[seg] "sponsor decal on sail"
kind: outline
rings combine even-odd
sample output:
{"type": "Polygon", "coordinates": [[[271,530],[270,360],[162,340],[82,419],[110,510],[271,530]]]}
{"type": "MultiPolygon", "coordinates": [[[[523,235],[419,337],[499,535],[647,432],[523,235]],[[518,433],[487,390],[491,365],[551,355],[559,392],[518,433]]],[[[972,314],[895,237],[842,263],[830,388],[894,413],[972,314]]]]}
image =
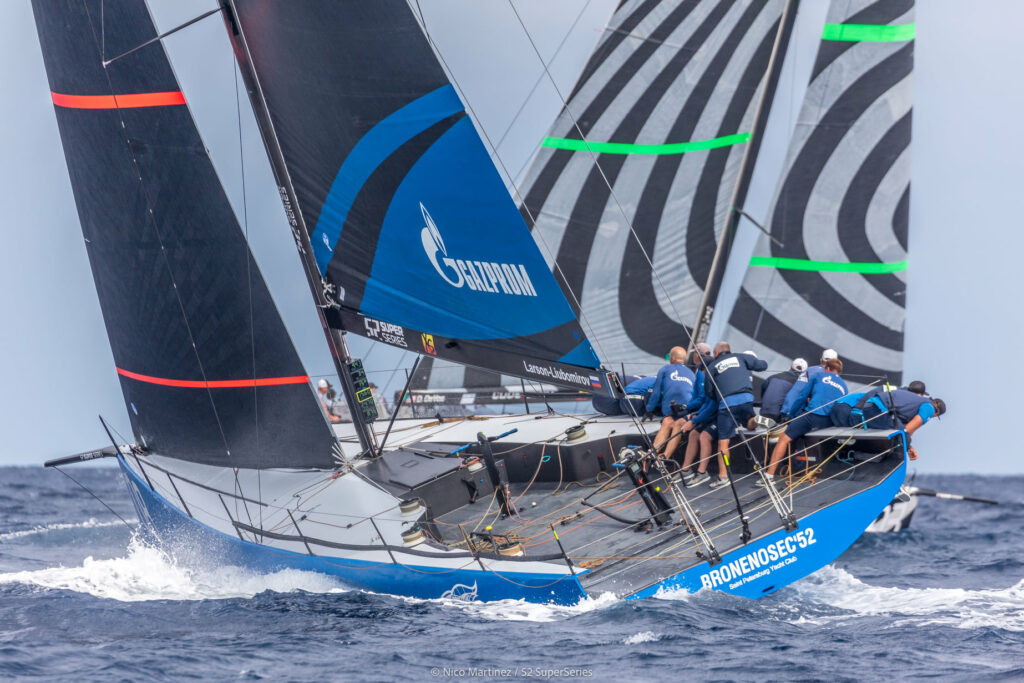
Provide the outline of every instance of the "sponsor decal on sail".
{"type": "Polygon", "coordinates": [[[435,347],[434,339],[432,334],[422,333],[421,338],[422,345],[425,352],[431,355],[437,355],[435,347]]]}
{"type": "Polygon", "coordinates": [[[363,318],[367,338],[379,340],[389,344],[406,348],[408,345],[406,341],[404,327],[370,318],[363,318]]]}
{"type": "Polygon", "coordinates": [[[420,202],[421,213],[425,224],[421,231],[421,241],[427,257],[438,274],[450,285],[456,288],[468,287],[468,289],[479,292],[520,296],[538,296],[525,266],[521,264],[502,263],[450,257],[440,231],[425,206],[420,202]]]}
{"type": "Polygon", "coordinates": [[[522,362],[524,372],[530,375],[538,376],[554,380],[590,387],[600,387],[601,385],[599,378],[565,370],[560,367],[525,361],[522,362]],[[597,380],[597,385],[594,384],[594,380],[597,380]]]}

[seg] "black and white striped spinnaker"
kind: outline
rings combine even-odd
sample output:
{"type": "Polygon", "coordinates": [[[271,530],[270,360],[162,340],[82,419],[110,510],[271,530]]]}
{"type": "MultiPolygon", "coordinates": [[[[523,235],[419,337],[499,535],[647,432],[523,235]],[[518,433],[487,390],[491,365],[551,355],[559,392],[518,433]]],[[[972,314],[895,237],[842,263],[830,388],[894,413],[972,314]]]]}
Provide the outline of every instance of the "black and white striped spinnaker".
{"type": "Polygon", "coordinates": [[[715,251],[736,194],[741,201],[758,140],[758,107],[762,94],[774,87],[768,71],[774,47],[785,43],[784,0],[627,0],[619,6],[520,187],[523,212],[567,296],[603,357],[632,374],[649,374],[657,369],[671,346],[687,344],[715,251]]]}
{"type": "Polygon", "coordinates": [[[767,358],[771,367],[785,368],[794,355],[816,360],[822,348],[836,348],[844,360],[847,376],[856,380],[884,377],[897,382],[901,379],[905,312],[914,34],[913,0],[832,0],[809,84],[769,216],[768,229],[777,242],[761,236],[723,335],[737,346],[753,348],[767,358]]]}

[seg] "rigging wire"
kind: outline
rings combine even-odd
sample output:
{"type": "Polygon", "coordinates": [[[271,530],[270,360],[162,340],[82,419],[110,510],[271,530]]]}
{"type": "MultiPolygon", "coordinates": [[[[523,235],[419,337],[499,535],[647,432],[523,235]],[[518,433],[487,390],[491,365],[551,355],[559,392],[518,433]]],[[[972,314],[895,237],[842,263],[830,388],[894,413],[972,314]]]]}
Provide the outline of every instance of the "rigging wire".
{"type": "Polygon", "coordinates": [[[134,530],[134,527],[104,501],[94,492],[62,469],[58,466],[52,466],[55,469],[87,492],[130,529],[134,530]]]}
{"type": "MultiPolygon", "coordinates": [[[[248,292],[252,374],[253,380],[257,379],[256,356],[256,338],[254,316],[255,317],[252,281],[252,266],[253,256],[249,249],[249,235],[243,131],[240,99],[238,89],[238,79],[239,71],[232,52],[230,61],[234,78],[234,90],[236,109],[242,201],[244,244],[243,249],[246,260],[246,280],[248,292]]],[[[253,390],[253,402],[257,464],[257,482],[258,490],[257,499],[262,501],[262,445],[260,437],[258,388],[254,381],[253,390]]],[[[259,508],[260,528],[263,528],[263,510],[259,508]]]]}
{"type": "MultiPolygon", "coordinates": [[[[497,150],[503,143],[536,91],[546,75],[542,72],[538,77],[503,133],[496,143],[495,151],[497,155],[497,150]]],[[[548,61],[548,65],[553,64],[584,14],[594,0],[586,0],[573,22],[562,38],[559,44],[548,61]]],[[[533,157],[532,153],[514,177],[518,178],[530,163],[533,157]]]]}

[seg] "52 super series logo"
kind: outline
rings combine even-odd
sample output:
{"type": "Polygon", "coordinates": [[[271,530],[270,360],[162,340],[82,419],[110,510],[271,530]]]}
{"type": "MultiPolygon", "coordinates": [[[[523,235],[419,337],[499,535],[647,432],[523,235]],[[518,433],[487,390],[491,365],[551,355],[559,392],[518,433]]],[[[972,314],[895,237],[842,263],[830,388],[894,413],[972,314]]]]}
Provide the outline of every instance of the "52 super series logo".
{"type": "Polygon", "coordinates": [[[406,348],[408,345],[405,336],[405,331],[403,327],[393,324],[369,318],[364,318],[364,323],[367,337],[379,340],[389,344],[406,348]]]}

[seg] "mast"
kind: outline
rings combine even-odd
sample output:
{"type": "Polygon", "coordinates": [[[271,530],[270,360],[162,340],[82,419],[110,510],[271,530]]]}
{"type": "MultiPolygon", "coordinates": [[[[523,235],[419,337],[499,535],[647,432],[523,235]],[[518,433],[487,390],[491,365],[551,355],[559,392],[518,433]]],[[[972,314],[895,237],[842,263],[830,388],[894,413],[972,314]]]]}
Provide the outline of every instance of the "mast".
{"type": "Polygon", "coordinates": [[[713,258],[707,282],[699,304],[690,341],[691,348],[706,339],[714,310],[711,302],[717,298],[721,286],[733,240],[741,217],[737,204],[746,192],[752,173],[751,158],[756,157],[771,108],[765,105],[774,95],[784,59],[779,58],[780,49],[791,34],[796,15],[795,6],[799,0],[787,0],[783,10],[775,42],[773,46],[767,69],[767,81],[758,102],[754,129],[750,145],[744,149],[739,172],[729,204],[729,214],[713,258]]]}
{"type": "Polygon", "coordinates": [[[376,416],[372,398],[367,390],[368,401],[359,401],[357,381],[365,382],[361,362],[353,360],[348,347],[337,306],[320,275],[313,253],[308,230],[298,204],[297,197],[256,72],[253,68],[248,46],[235,12],[234,0],[220,0],[226,24],[231,36],[237,62],[247,90],[272,168],[310,290],[316,304],[319,319],[339,377],[362,451],[369,454],[375,451],[377,441],[369,424],[376,416]]]}

